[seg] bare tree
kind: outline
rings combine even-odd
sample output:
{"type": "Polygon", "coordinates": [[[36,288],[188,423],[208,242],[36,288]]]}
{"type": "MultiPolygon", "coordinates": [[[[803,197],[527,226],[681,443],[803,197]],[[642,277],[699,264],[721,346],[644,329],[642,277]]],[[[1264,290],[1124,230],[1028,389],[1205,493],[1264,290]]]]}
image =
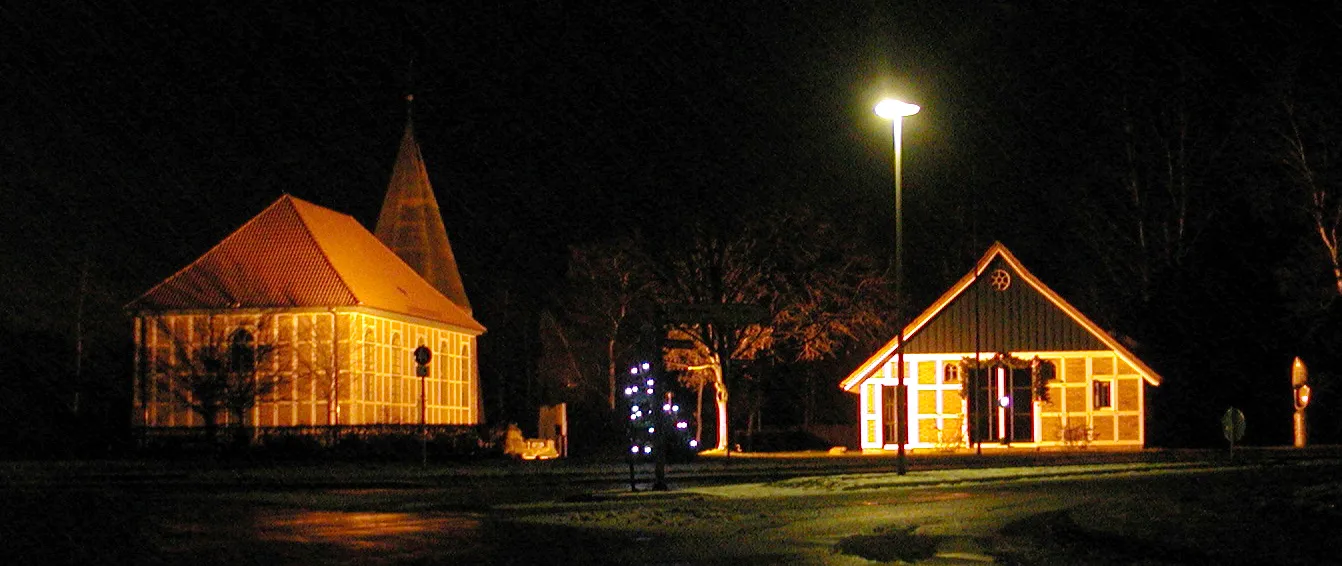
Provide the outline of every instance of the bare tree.
{"type": "Polygon", "coordinates": [[[1319,118],[1288,96],[1283,96],[1281,122],[1277,132],[1281,142],[1280,163],[1287,172],[1289,186],[1297,196],[1293,201],[1300,217],[1305,220],[1321,258],[1329,270],[1330,291],[1326,302],[1330,303],[1342,296],[1342,241],[1339,237],[1342,226],[1342,189],[1337,185],[1335,168],[1338,157],[1342,155],[1342,146],[1327,138],[1335,131],[1331,124],[1318,122],[1319,118]]]}
{"type": "Polygon", "coordinates": [[[757,321],[720,315],[711,309],[721,309],[725,312],[733,306],[748,305],[769,309],[778,290],[772,254],[768,253],[770,239],[756,232],[765,227],[757,224],[743,225],[734,233],[697,221],[686,238],[676,243],[655,265],[658,276],[658,300],[665,305],[682,305],[698,309],[706,315],[698,319],[669,320],[668,335],[687,338],[694,346],[673,352],[670,362],[685,366],[701,366],[710,372],[707,381],[713,386],[717,417],[717,440],[713,450],[726,450],[730,439],[728,411],[730,381],[735,379],[732,369],[732,361],[754,359],[760,352],[772,346],[772,327],[757,321]]]}
{"type": "Polygon", "coordinates": [[[792,222],[796,230],[805,237],[796,238],[786,255],[791,262],[788,292],[784,293],[772,322],[776,344],[770,357],[778,363],[802,365],[805,387],[800,400],[803,426],[809,426],[816,410],[815,371],[819,366],[814,363],[833,359],[854,349],[867,353],[895,333],[895,319],[890,316],[901,297],[895,297],[893,282],[872,254],[864,251],[854,239],[831,224],[804,213],[792,222]]]}
{"type": "MultiPolygon", "coordinates": [[[[697,224],[686,238],[678,243],[655,265],[659,275],[658,298],[665,305],[687,305],[691,310],[706,313],[698,319],[670,320],[668,337],[693,344],[668,354],[673,367],[707,372],[688,379],[697,388],[712,384],[717,412],[717,440],[714,450],[726,450],[729,440],[728,393],[741,378],[732,363],[764,359],[785,363],[826,359],[853,342],[871,341],[888,329],[886,316],[894,300],[873,259],[860,253],[847,236],[808,212],[795,210],[744,220],[729,230],[697,224]]],[[[754,418],[748,420],[747,429],[753,429],[754,418]]]]}
{"type": "Polygon", "coordinates": [[[612,411],[615,407],[619,362],[637,341],[632,335],[629,322],[640,314],[646,314],[653,279],[648,261],[636,238],[622,237],[608,243],[599,243],[571,248],[568,275],[569,291],[565,299],[565,313],[567,318],[602,345],[607,404],[612,411]]]}
{"type": "Polygon", "coordinates": [[[220,416],[227,415],[235,426],[242,424],[247,411],[253,407],[261,396],[270,395],[288,382],[289,376],[272,368],[277,349],[275,344],[257,341],[270,318],[258,315],[252,329],[220,324],[218,315],[208,314],[188,319],[186,324],[201,323],[184,332],[174,330],[164,316],[153,317],[162,336],[167,336],[171,346],[171,355],[165,359],[157,359],[151,378],[154,389],[169,396],[202,419],[206,436],[211,439],[216,438],[220,416]]]}
{"type": "Polygon", "coordinates": [[[541,352],[538,373],[542,378],[544,389],[543,402],[547,403],[559,400],[572,401],[571,397],[574,392],[581,396],[598,396],[604,399],[606,395],[605,387],[599,387],[594,384],[594,380],[587,378],[591,372],[583,372],[580,349],[584,344],[580,343],[576,344],[569,340],[570,329],[563,324],[547,309],[540,312],[538,319],[541,352]]]}
{"type": "Polygon", "coordinates": [[[1199,89],[1194,61],[1175,60],[1162,69],[1126,70],[1130,77],[1109,94],[1097,127],[1105,128],[1095,142],[1098,158],[1076,183],[1079,190],[1067,204],[1079,214],[1074,225],[1102,264],[1109,288],[1132,293],[1133,303],[1148,304],[1162,283],[1185,269],[1199,241],[1230,202],[1228,177],[1235,164],[1227,148],[1231,140],[1217,114],[1209,111],[1209,94],[1199,89]]]}

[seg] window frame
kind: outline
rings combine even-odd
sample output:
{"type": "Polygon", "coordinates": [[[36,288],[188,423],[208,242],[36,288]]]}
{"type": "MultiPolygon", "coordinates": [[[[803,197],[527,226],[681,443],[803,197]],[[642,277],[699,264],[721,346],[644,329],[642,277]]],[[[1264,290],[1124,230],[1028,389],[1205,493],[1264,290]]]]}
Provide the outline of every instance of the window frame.
{"type": "Polygon", "coordinates": [[[1112,379],[1093,379],[1091,387],[1091,407],[1095,410],[1113,410],[1115,405],[1113,397],[1114,384],[1112,379]],[[1101,394],[1103,391],[1103,403],[1101,403],[1101,394]]]}
{"type": "Polygon", "coordinates": [[[960,365],[957,363],[943,363],[942,370],[942,374],[940,377],[942,384],[962,384],[962,374],[960,365]]]}

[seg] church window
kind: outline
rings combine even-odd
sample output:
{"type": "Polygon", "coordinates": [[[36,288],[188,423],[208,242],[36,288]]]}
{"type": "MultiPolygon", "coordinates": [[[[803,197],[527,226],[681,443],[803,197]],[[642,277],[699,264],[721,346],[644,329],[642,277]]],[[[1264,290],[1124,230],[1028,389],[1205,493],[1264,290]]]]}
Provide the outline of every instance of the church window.
{"type": "Polygon", "coordinates": [[[229,353],[229,361],[231,370],[239,374],[246,375],[251,373],[255,368],[255,342],[252,333],[245,329],[238,329],[230,336],[229,353]]]}

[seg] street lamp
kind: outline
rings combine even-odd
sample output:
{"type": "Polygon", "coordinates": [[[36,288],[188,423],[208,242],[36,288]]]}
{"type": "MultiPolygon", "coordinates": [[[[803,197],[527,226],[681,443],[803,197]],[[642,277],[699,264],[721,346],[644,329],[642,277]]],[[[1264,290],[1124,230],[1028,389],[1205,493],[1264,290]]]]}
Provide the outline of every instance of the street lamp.
{"type": "Polygon", "coordinates": [[[895,251],[894,260],[896,305],[895,320],[898,330],[896,409],[898,424],[896,431],[898,446],[896,471],[899,476],[907,473],[906,445],[908,440],[908,391],[904,358],[904,326],[902,303],[904,299],[902,288],[903,279],[902,256],[903,232],[902,209],[902,122],[904,117],[914,115],[920,110],[920,106],[892,99],[884,99],[875,106],[875,113],[880,117],[891,121],[893,146],[893,180],[895,192],[895,251]]]}

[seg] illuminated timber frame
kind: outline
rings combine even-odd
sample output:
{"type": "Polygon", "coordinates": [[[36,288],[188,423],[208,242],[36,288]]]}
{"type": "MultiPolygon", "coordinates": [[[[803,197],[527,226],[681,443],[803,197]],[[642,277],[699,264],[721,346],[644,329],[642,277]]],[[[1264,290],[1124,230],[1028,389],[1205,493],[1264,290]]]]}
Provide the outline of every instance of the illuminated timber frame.
{"type": "MultiPolygon", "coordinates": [[[[1071,446],[1085,444],[1098,447],[1142,447],[1145,441],[1143,376],[1111,351],[1072,352],[1012,352],[1014,357],[1052,362],[1057,366],[1057,377],[1048,384],[1048,401],[1034,400],[1034,438],[1012,440],[1012,446],[1071,446]],[[1111,407],[1093,407],[1092,388],[1096,381],[1111,383],[1111,407]]],[[[962,394],[965,383],[945,383],[945,371],[962,372],[963,359],[975,357],[971,352],[941,355],[906,354],[906,375],[917,377],[910,381],[910,447],[924,449],[968,447],[967,401],[962,394]]],[[[895,450],[894,439],[884,439],[880,408],[882,388],[895,388],[894,366],[892,362],[882,367],[878,375],[863,381],[860,389],[861,447],[865,450],[895,450]]],[[[1002,444],[993,438],[982,443],[985,448],[1002,444]]],[[[995,354],[981,353],[979,359],[987,364],[995,354]]]]}
{"type": "MultiPolygon", "coordinates": [[[[1145,445],[1145,385],[1158,386],[1162,379],[1128,350],[1037,279],[1001,243],[995,243],[973,269],[904,330],[910,344],[975,283],[991,284],[989,267],[997,266],[1012,271],[1012,275],[1029,286],[1021,288],[1044,298],[1042,303],[1062,313],[1056,317],[1069,323],[1095,347],[1080,349],[1015,349],[1004,352],[985,351],[904,352],[910,403],[902,425],[908,427],[909,448],[950,450],[970,447],[969,365],[990,365],[995,360],[1010,359],[1022,364],[1036,360],[1052,363],[1053,373],[1045,388],[1047,395],[1029,394],[1031,406],[1027,438],[1018,438],[996,427],[980,440],[982,448],[1025,447],[1031,448],[1092,446],[1098,448],[1139,449],[1145,445]],[[1096,384],[1109,389],[1109,406],[1096,406],[1096,384]]],[[[842,381],[841,388],[858,396],[858,443],[864,451],[895,450],[897,439],[886,437],[884,390],[897,386],[896,369],[898,338],[889,342],[842,381]]],[[[990,409],[1004,415],[1003,408],[990,409]]],[[[1031,321],[1012,321],[1025,325],[1031,321]]]]}
{"type": "Polygon", "coordinates": [[[126,306],[134,318],[136,342],[133,425],[145,428],[209,427],[203,415],[212,415],[217,426],[304,427],[359,425],[419,425],[421,382],[425,393],[425,425],[474,425],[482,421],[476,340],[486,329],[417,273],[354,218],[286,194],[192,262],[126,306]],[[241,344],[254,344],[255,372],[219,371],[219,345],[239,346],[229,339],[245,329],[241,344]],[[409,354],[420,344],[429,348],[437,362],[421,380],[409,354]]]}
{"type": "Polygon", "coordinates": [[[242,423],[229,422],[234,418],[225,411],[219,415],[219,426],[280,427],[419,424],[420,382],[409,356],[420,343],[433,349],[433,360],[426,381],[426,425],[473,425],[481,422],[478,371],[474,353],[478,333],[423,319],[355,308],[313,310],[139,313],[136,317],[136,371],[134,425],[150,427],[194,427],[203,425],[203,419],[172,393],[174,340],[198,346],[212,339],[201,330],[211,325],[224,336],[245,328],[259,344],[272,345],[274,353],[259,370],[278,376],[278,387],[257,399],[242,423]]]}

